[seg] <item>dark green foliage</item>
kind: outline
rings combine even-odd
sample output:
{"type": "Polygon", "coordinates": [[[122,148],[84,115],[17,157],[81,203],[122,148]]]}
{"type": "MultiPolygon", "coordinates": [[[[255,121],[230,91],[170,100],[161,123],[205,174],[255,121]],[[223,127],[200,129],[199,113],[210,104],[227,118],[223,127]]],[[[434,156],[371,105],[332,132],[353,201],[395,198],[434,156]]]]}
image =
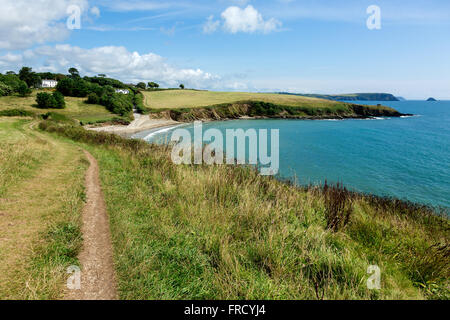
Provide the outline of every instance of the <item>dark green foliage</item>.
{"type": "Polygon", "coordinates": [[[159,84],[154,82],[149,82],[148,85],[149,88],[154,89],[159,88],[159,84]]]}
{"type": "Polygon", "coordinates": [[[4,75],[0,74],[0,82],[4,83],[6,85],[11,88],[13,92],[17,92],[20,86],[23,82],[18,76],[14,74],[10,74],[4,75]]]}
{"type": "Polygon", "coordinates": [[[17,91],[20,96],[23,97],[29,96],[32,92],[32,91],[25,82],[21,82],[17,91]]]}
{"type": "Polygon", "coordinates": [[[28,87],[36,87],[34,88],[40,87],[42,81],[40,76],[31,70],[33,69],[29,67],[22,67],[22,68],[19,73],[19,76],[20,80],[25,81],[28,87]]]}
{"type": "Polygon", "coordinates": [[[34,117],[35,115],[35,113],[29,111],[18,109],[6,109],[8,110],[4,110],[0,111],[0,117],[34,117]]]}
{"type": "Polygon", "coordinates": [[[99,104],[100,102],[100,97],[95,93],[90,93],[88,96],[88,98],[86,102],[86,103],[91,104],[99,104]]]}
{"type": "Polygon", "coordinates": [[[65,108],[65,104],[64,97],[60,92],[54,92],[53,94],[53,98],[54,98],[56,102],[57,108],[65,108]]]}
{"type": "Polygon", "coordinates": [[[179,88],[180,86],[180,89],[185,89],[185,88],[184,84],[180,84],[179,88]]]}
{"type": "Polygon", "coordinates": [[[99,76],[97,77],[85,77],[83,78],[84,80],[94,84],[97,84],[103,87],[110,86],[114,88],[120,89],[124,89],[128,87],[125,84],[118,80],[99,76]]]}
{"type": "Polygon", "coordinates": [[[91,88],[90,87],[90,83],[82,79],[78,78],[66,78],[59,81],[57,86],[56,89],[65,96],[78,97],[86,97],[89,93],[91,88]]]}
{"type": "Polygon", "coordinates": [[[145,90],[146,88],[146,84],[143,82],[139,82],[136,86],[137,88],[145,90]]]}
{"type": "Polygon", "coordinates": [[[64,98],[62,94],[58,92],[56,92],[52,94],[46,93],[38,93],[37,96],[36,101],[38,105],[38,108],[47,109],[63,109],[65,106],[64,98]]]}
{"type": "Polygon", "coordinates": [[[139,113],[143,114],[148,113],[148,109],[144,106],[144,97],[141,92],[140,94],[139,92],[134,95],[134,100],[133,100],[135,107],[135,108],[138,112],[139,113]]]}
{"type": "Polygon", "coordinates": [[[100,104],[106,107],[110,111],[116,114],[123,116],[127,115],[131,113],[133,109],[133,95],[128,95],[113,93],[115,94],[105,95],[100,98],[100,104]]]}
{"type": "Polygon", "coordinates": [[[65,78],[66,76],[62,74],[58,73],[45,72],[41,73],[35,73],[42,79],[55,80],[60,81],[60,80],[65,78]]]}
{"type": "Polygon", "coordinates": [[[9,86],[2,82],[0,82],[0,97],[3,96],[8,96],[12,94],[13,93],[13,89],[9,86]]]}
{"type": "Polygon", "coordinates": [[[73,67],[68,70],[68,71],[70,74],[72,78],[79,78],[80,76],[79,72],[75,67],[74,69],[73,67]]]}

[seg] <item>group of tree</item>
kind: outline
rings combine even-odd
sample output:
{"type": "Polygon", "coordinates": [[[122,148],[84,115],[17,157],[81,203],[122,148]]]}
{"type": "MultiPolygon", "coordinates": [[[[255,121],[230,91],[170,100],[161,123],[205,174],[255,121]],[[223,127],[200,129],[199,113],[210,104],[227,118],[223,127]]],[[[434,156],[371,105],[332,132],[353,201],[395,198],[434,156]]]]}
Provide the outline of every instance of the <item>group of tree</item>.
{"type": "Polygon", "coordinates": [[[103,74],[96,77],[81,77],[77,69],[71,68],[69,71],[69,76],[59,81],[56,90],[64,96],[79,97],[83,98],[87,97],[86,103],[91,104],[99,104],[104,106],[111,112],[124,116],[132,112],[133,108],[133,102],[134,92],[130,91],[129,95],[118,93],[117,94],[115,89],[131,89],[118,80],[108,78],[103,74]]]}
{"type": "Polygon", "coordinates": [[[65,104],[64,97],[60,92],[57,91],[52,94],[44,92],[38,93],[37,96],[36,101],[39,108],[46,109],[61,109],[65,108],[65,104]]]}
{"type": "Polygon", "coordinates": [[[31,89],[32,86],[36,87],[40,86],[40,76],[33,72],[31,68],[24,67],[19,74],[11,71],[8,72],[4,75],[0,73],[0,96],[7,96],[17,94],[20,96],[25,97],[31,94],[32,90],[31,89]]]}
{"type": "Polygon", "coordinates": [[[42,80],[40,76],[37,73],[33,72],[32,68],[28,67],[22,67],[22,69],[20,70],[18,75],[20,80],[24,81],[27,85],[29,88],[34,87],[34,88],[38,88],[41,86],[42,80]]]}

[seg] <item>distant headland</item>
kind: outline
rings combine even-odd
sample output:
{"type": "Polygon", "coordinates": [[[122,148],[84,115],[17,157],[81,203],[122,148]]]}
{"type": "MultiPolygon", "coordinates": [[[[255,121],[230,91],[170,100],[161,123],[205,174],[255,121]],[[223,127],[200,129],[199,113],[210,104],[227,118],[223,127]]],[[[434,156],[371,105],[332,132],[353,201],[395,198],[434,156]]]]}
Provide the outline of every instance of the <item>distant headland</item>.
{"type": "Polygon", "coordinates": [[[314,94],[300,94],[294,93],[278,92],[281,94],[286,94],[302,96],[309,97],[318,98],[337,101],[402,101],[400,99],[391,94],[385,93],[360,93],[346,94],[336,95],[314,94]]]}

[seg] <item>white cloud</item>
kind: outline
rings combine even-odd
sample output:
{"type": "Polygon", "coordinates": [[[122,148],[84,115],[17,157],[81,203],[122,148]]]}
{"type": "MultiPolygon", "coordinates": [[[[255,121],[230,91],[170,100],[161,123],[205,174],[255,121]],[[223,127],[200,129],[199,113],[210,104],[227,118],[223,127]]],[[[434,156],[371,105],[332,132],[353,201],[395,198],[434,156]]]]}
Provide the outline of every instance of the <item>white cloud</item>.
{"type": "Polygon", "coordinates": [[[38,1],[20,0],[2,0],[0,14],[0,49],[15,50],[28,48],[36,44],[41,44],[51,41],[60,41],[66,38],[70,33],[66,26],[66,19],[68,18],[67,9],[70,5],[76,5],[80,7],[82,13],[86,11],[88,7],[88,0],[42,0],[38,1]]]}
{"type": "Polygon", "coordinates": [[[23,65],[35,66],[40,61],[44,61],[44,66],[32,68],[38,71],[46,71],[67,73],[67,70],[71,67],[76,67],[82,74],[93,75],[104,73],[111,77],[127,82],[152,81],[158,81],[167,86],[177,86],[181,82],[190,87],[201,88],[214,87],[221,78],[200,69],[178,68],[168,63],[165,58],[153,53],[141,54],[137,52],[130,52],[124,47],[111,46],[86,49],[69,45],[57,45],[55,46],[43,46],[33,50],[29,50],[23,54],[8,54],[0,57],[0,66],[5,70],[17,70],[23,65]]]}
{"type": "Polygon", "coordinates": [[[224,20],[224,29],[229,32],[234,33],[243,32],[248,33],[261,32],[265,34],[278,30],[281,26],[281,22],[273,18],[266,20],[265,21],[261,15],[253,6],[249,5],[244,9],[234,6],[227,8],[221,15],[224,20]]]}
{"type": "Polygon", "coordinates": [[[218,29],[220,25],[220,21],[219,20],[215,21],[213,15],[212,15],[208,17],[207,21],[204,25],[203,28],[203,32],[208,34],[213,33],[218,29]]]}
{"type": "Polygon", "coordinates": [[[174,6],[175,4],[165,1],[154,1],[132,0],[126,0],[128,1],[118,0],[113,1],[107,0],[109,1],[103,1],[102,4],[107,7],[111,10],[120,12],[141,11],[151,11],[155,10],[166,9],[174,6]]]}
{"type": "Polygon", "coordinates": [[[90,8],[90,13],[96,17],[98,17],[96,18],[100,17],[100,9],[98,7],[94,6],[95,7],[90,8]]]}

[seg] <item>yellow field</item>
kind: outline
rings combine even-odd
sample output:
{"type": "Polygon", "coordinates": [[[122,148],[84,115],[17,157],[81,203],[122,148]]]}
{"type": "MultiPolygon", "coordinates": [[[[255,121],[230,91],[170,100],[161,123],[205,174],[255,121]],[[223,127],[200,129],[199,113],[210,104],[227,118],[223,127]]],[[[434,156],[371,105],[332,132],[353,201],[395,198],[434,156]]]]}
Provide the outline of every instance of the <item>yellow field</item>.
{"type": "Polygon", "coordinates": [[[263,101],[281,105],[293,106],[316,107],[330,107],[340,105],[341,103],[327,100],[290,95],[263,93],[235,92],[220,92],[206,91],[184,90],[168,90],[166,91],[147,91],[143,92],[145,98],[144,102],[146,107],[154,109],[173,108],[187,108],[202,107],[225,103],[230,103],[247,100],[263,101]]]}
{"type": "Polygon", "coordinates": [[[117,116],[110,112],[104,107],[99,105],[92,105],[84,103],[85,98],[65,97],[66,107],[65,109],[41,109],[34,107],[36,104],[36,96],[38,92],[44,92],[40,91],[34,90],[31,96],[23,98],[16,96],[12,96],[0,97],[0,110],[17,109],[31,111],[35,113],[42,114],[53,111],[81,121],[94,121],[107,119],[111,119],[117,116]]]}

